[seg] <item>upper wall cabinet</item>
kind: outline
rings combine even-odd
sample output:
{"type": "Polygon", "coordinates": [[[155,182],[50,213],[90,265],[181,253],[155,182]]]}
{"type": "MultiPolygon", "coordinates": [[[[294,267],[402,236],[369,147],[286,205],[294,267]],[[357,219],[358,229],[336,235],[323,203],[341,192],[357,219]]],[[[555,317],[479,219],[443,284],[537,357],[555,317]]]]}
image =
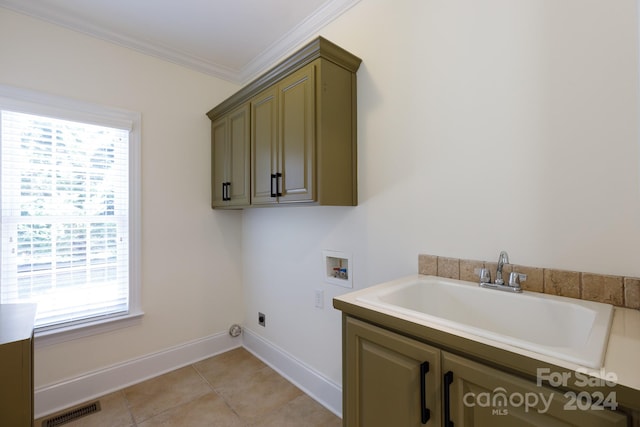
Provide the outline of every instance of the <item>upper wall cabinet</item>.
{"type": "Polygon", "coordinates": [[[361,60],[320,36],[271,70],[207,113],[212,122],[212,188],[214,208],[232,208],[302,203],[306,204],[356,206],[357,202],[356,73],[361,60]],[[240,111],[244,112],[242,126],[233,120],[240,111]],[[242,165],[246,165],[249,173],[241,174],[242,165]],[[244,143],[240,134],[249,136],[244,143]],[[244,154],[243,162],[236,157],[244,154]],[[248,149],[233,148],[247,145],[248,149]]]}

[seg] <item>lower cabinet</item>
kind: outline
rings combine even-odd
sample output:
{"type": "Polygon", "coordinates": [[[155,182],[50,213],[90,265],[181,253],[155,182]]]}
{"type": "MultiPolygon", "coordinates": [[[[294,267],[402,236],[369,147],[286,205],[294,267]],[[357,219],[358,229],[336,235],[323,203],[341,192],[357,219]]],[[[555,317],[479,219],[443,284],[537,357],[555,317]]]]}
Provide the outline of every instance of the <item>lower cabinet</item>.
{"type": "Polygon", "coordinates": [[[344,329],[344,382],[343,423],[345,427],[430,426],[458,427],[462,426],[495,427],[529,426],[548,427],[572,426],[589,427],[627,426],[628,418],[624,413],[603,409],[584,409],[571,395],[504,372],[365,322],[345,316],[344,329]]]}
{"type": "Polygon", "coordinates": [[[0,426],[7,427],[32,427],[34,412],[33,387],[33,334],[36,309],[36,304],[0,304],[0,426]]]}
{"type": "Polygon", "coordinates": [[[349,317],[346,324],[345,386],[343,418],[345,426],[387,427],[392,426],[436,426],[441,425],[440,350],[436,348],[349,317]]]}
{"type": "Polygon", "coordinates": [[[627,416],[607,409],[587,409],[580,406],[576,400],[562,391],[538,385],[532,382],[456,355],[442,352],[443,386],[443,415],[445,427],[461,426],[524,427],[545,427],[566,426],[599,427],[627,427],[627,416]]]}

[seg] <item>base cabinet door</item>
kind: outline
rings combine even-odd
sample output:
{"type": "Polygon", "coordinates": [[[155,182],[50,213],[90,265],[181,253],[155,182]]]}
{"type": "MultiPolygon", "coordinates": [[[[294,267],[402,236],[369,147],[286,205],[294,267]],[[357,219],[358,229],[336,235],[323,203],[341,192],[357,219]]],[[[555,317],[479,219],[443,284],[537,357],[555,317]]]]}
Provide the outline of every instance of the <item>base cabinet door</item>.
{"type": "Polygon", "coordinates": [[[574,400],[559,390],[537,385],[535,381],[529,381],[453,354],[442,351],[443,390],[443,426],[448,427],[535,427],[565,427],[569,426],[590,427],[627,427],[627,418],[624,414],[604,409],[580,409],[574,400]]]}
{"type": "Polygon", "coordinates": [[[347,318],[345,327],[346,350],[345,354],[343,419],[345,426],[374,427],[405,426],[441,426],[440,393],[440,350],[416,341],[352,318],[347,318]]]}

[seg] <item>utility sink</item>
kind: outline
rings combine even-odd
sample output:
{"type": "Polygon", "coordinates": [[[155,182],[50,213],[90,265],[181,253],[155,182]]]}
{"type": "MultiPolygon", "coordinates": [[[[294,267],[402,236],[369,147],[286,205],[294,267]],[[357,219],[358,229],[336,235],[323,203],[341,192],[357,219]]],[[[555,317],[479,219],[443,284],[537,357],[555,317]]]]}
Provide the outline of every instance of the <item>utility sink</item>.
{"type": "Polygon", "coordinates": [[[361,302],[453,329],[591,368],[598,368],[602,366],[613,314],[613,306],[606,304],[532,292],[510,293],[479,287],[477,283],[431,276],[417,275],[393,281],[366,290],[356,299],[361,302]]]}

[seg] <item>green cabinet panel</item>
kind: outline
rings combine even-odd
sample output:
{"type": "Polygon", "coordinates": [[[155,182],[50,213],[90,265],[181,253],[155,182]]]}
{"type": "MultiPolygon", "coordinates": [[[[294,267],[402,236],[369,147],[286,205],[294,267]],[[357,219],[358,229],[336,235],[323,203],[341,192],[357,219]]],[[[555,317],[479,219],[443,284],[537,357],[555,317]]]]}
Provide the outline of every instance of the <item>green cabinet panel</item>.
{"type": "Polygon", "coordinates": [[[505,427],[519,426],[526,427],[626,427],[628,422],[627,415],[603,409],[581,409],[570,396],[565,396],[563,391],[539,385],[534,381],[529,381],[456,355],[442,352],[442,370],[452,378],[449,391],[450,395],[450,421],[457,427],[472,427],[476,426],[505,427]]]}
{"type": "Polygon", "coordinates": [[[25,427],[32,425],[34,416],[33,385],[33,333],[36,310],[36,304],[0,304],[0,426],[25,427]]]}
{"type": "Polygon", "coordinates": [[[212,148],[211,152],[212,158],[212,207],[229,207],[238,208],[250,205],[249,157],[250,147],[250,106],[246,104],[221,117],[212,123],[212,148]]]}
{"type": "Polygon", "coordinates": [[[275,204],[278,198],[271,196],[275,191],[276,175],[278,168],[278,139],[278,122],[277,87],[272,87],[255,97],[251,103],[251,178],[252,186],[251,193],[253,205],[275,204]]]}
{"type": "Polygon", "coordinates": [[[280,189],[281,194],[278,198],[279,203],[287,203],[305,201],[312,201],[316,200],[314,175],[316,171],[315,164],[315,148],[316,144],[315,121],[315,70],[318,62],[307,66],[285,79],[278,85],[279,97],[279,126],[280,130],[278,147],[281,178],[280,189]]]}
{"type": "Polygon", "coordinates": [[[345,410],[343,414],[344,426],[375,427],[402,426],[440,426],[440,350],[416,341],[349,317],[346,322],[345,379],[343,389],[345,410]]]}

